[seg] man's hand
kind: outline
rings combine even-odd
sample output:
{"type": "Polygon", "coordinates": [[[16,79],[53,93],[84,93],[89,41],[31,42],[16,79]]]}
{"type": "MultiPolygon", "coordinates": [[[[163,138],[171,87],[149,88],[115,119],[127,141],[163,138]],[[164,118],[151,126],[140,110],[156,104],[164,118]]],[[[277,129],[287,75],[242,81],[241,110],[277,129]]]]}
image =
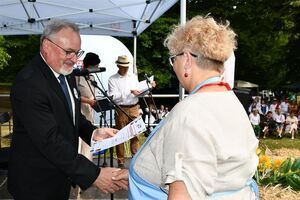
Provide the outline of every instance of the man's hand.
{"type": "Polygon", "coordinates": [[[93,134],[93,138],[92,139],[96,141],[101,141],[101,140],[115,136],[118,131],[117,129],[109,128],[99,128],[95,130],[94,130],[93,134]]]}
{"type": "Polygon", "coordinates": [[[150,83],[153,89],[154,88],[156,87],[156,83],[157,82],[153,81],[150,83]]]}
{"type": "Polygon", "coordinates": [[[96,100],[94,99],[89,99],[88,104],[92,107],[96,104],[96,100]]]}
{"type": "Polygon", "coordinates": [[[142,93],[138,90],[131,90],[131,93],[136,96],[142,93]]]}
{"type": "Polygon", "coordinates": [[[122,187],[117,184],[112,180],[113,172],[119,169],[107,167],[105,168],[101,168],[101,171],[99,175],[95,181],[94,184],[96,186],[103,192],[107,194],[108,193],[113,193],[120,190],[122,187]]]}

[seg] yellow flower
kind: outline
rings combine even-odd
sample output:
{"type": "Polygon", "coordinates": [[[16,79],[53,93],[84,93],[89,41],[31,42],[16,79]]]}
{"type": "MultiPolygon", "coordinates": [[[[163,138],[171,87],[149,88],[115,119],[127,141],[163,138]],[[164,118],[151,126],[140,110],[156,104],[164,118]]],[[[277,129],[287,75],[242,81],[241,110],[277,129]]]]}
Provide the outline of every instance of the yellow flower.
{"type": "Polygon", "coordinates": [[[272,165],[271,161],[270,160],[265,163],[266,169],[271,169],[272,165]]]}
{"type": "Polygon", "coordinates": [[[261,155],[260,157],[259,155],[259,163],[263,163],[261,164],[265,163],[270,162],[270,157],[269,157],[265,155],[261,155]]]}
{"type": "Polygon", "coordinates": [[[279,168],[283,161],[284,160],[277,159],[275,160],[274,161],[274,169],[278,169],[279,168]]]}

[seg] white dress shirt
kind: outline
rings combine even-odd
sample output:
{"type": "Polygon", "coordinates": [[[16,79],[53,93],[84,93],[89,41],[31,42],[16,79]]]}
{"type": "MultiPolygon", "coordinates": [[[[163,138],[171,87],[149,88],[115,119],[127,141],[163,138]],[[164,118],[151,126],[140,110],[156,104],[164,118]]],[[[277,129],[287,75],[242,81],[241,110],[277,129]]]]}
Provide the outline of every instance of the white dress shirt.
{"type": "Polygon", "coordinates": [[[124,76],[122,76],[118,73],[116,73],[109,78],[108,83],[108,88],[109,96],[113,96],[113,100],[119,105],[133,105],[138,103],[138,97],[137,97],[131,93],[131,90],[137,90],[138,88],[138,84],[139,82],[137,76],[134,74],[128,73],[124,76]]]}

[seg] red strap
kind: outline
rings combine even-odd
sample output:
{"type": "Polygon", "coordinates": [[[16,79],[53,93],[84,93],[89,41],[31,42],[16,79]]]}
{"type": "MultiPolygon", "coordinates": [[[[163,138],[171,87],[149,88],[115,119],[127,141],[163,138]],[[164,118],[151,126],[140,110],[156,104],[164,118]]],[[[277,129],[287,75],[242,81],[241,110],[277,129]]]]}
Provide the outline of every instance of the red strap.
{"type": "Polygon", "coordinates": [[[228,83],[224,82],[220,82],[218,83],[211,83],[203,85],[200,89],[204,88],[205,87],[214,86],[218,85],[219,86],[225,86],[228,91],[232,89],[231,88],[228,83]]]}

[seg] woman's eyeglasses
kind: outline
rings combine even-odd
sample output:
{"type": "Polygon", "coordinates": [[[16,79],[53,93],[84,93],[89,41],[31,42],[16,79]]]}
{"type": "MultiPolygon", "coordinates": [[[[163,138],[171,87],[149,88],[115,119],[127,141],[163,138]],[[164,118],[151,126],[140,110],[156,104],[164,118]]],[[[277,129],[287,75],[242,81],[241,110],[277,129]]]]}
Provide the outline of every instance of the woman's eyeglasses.
{"type": "MultiPolygon", "coordinates": [[[[173,66],[176,58],[178,56],[180,56],[184,54],[184,52],[174,55],[170,56],[169,58],[169,62],[171,66],[173,66]]],[[[198,56],[192,53],[188,53],[194,57],[196,57],[198,56]]]]}
{"type": "Polygon", "coordinates": [[[53,42],[53,41],[48,38],[46,38],[46,39],[56,46],[58,47],[65,52],[67,58],[73,58],[75,56],[78,58],[80,58],[84,53],[83,49],[82,51],[81,49],[76,52],[77,51],[71,50],[67,50],[63,48],[57,44],[53,42]]]}

